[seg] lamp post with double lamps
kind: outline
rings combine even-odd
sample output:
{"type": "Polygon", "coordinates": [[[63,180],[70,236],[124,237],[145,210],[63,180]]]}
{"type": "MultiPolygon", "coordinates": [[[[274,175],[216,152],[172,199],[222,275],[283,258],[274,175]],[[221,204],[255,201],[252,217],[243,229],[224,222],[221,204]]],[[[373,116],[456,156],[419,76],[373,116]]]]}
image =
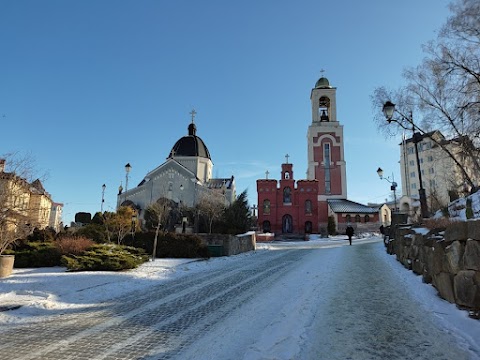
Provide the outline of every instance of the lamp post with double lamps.
{"type": "Polygon", "coordinates": [[[398,112],[395,108],[395,104],[388,100],[383,107],[383,112],[386,118],[388,123],[395,122],[401,127],[406,130],[411,130],[413,133],[412,141],[413,140],[416,158],[418,175],[419,181],[419,197],[421,209],[421,214],[422,218],[428,218],[429,216],[426,198],[425,188],[424,190],[423,186],[422,177],[419,157],[418,150],[418,142],[420,142],[422,138],[421,134],[414,130],[418,129],[415,125],[413,121],[413,115],[410,111],[410,117],[406,117],[406,116],[398,112]],[[395,112],[401,116],[403,120],[405,120],[412,125],[411,129],[407,128],[402,122],[398,120],[393,118],[395,112]]]}
{"type": "Polygon", "coordinates": [[[392,179],[391,181],[389,177],[383,177],[383,169],[380,168],[380,166],[377,170],[377,173],[379,177],[381,180],[385,180],[391,184],[391,190],[393,191],[394,199],[394,213],[397,212],[397,201],[396,192],[397,184],[394,180],[393,172],[392,174],[392,179]]]}
{"type": "Polygon", "coordinates": [[[106,188],[106,184],[103,184],[102,187],[102,192],[101,207],[101,213],[103,214],[104,197],[104,196],[106,188]]]}

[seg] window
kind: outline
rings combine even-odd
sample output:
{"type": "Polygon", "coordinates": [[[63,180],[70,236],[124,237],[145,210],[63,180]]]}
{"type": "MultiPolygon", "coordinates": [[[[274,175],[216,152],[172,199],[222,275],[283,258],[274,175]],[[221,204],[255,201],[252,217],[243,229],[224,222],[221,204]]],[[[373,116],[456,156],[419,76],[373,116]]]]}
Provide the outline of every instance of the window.
{"type": "Polygon", "coordinates": [[[270,214],[270,201],[267,199],[263,201],[263,214],[268,215],[270,214]]]}
{"type": "Polygon", "coordinates": [[[435,184],[435,179],[430,179],[429,181],[430,187],[435,187],[436,183],[435,184]]]}
{"type": "Polygon", "coordinates": [[[290,179],[290,175],[289,172],[285,172],[285,176],[284,174],[285,179],[290,179]]]}
{"type": "Polygon", "coordinates": [[[346,222],[351,222],[351,215],[347,214],[345,220],[346,218],[346,222]]]}
{"type": "Polygon", "coordinates": [[[360,215],[357,214],[355,217],[355,222],[361,222],[361,218],[360,215]]]}
{"type": "Polygon", "coordinates": [[[420,158],[420,163],[423,164],[423,158],[420,158]]]}
{"type": "Polygon", "coordinates": [[[369,222],[370,218],[369,220],[369,215],[365,215],[364,220],[365,223],[369,222]]]}
{"type": "Polygon", "coordinates": [[[429,168],[429,174],[433,174],[434,172],[434,168],[429,168]]]}
{"type": "Polygon", "coordinates": [[[411,172],[410,175],[411,178],[415,178],[416,177],[415,172],[411,172]]]}
{"type": "Polygon", "coordinates": [[[286,203],[291,203],[291,191],[290,187],[285,187],[283,191],[283,202],[286,203]]]}
{"type": "Polygon", "coordinates": [[[414,147],[408,147],[407,149],[407,153],[410,154],[414,154],[414,147]]]}
{"type": "Polygon", "coordinates": [[[322,121],[329,121],[329,114],[330,104],[330,100],[328,97],[322,96],[319,100],[319,106],[318,110],[319,120],[322,121]]]}
{"type": "Polygon", "coordinates": [[[427,157],[427,161],[429,162],[433,162],[433,155],[432,157],[431,155],[427,157]]]}
{"type": "Polygon", "coordinates": [[[409,166],[414,166],[414,161],[412,160],[409,161],[409,166]]]}
{"type": "Polygon", "coordinates": [[[328,143],[324,144],[324,157],[325,177],[325,194],[330,194],[331,192],[331,183],[330,164],[331,160],[330,149],[330,145],[331,144],[328,143]]]}
{"type": "Polygon", "coordinates": [[[306,200],[305,203],[305,213],[307,214],[311,214],[312,212],[312,204],[311,200],[306,200]]]}
{"type": "Polygon", "coordinates": [[[417,188],[416,183],[412,183],[411,185],[411,189],[415,189],[414,190],[417,188]]]}

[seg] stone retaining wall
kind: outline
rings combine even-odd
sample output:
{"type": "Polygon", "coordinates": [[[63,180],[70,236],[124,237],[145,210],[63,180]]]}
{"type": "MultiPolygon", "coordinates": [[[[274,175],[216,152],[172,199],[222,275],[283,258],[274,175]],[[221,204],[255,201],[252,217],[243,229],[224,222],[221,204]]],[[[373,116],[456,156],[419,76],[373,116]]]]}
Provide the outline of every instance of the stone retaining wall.
{"type": "Polygon", "coordinates": [[[458,222],[452,224],[444,231],[435,230],[429,231],[424,228],[419,228],[409,225],[396,227],[390,237],[386,242],[387,252],[391,254],[395,254],[397,258],[405,267],[422,276],[424,282],[430,283],[435,287],[442,298],[452,303],[456,303],[459,307],[468,309],[478,317],[480,310],[480,220],[476,221],[458,222]]]}
{"type": "Polygon", "coordinates": [[[223,247],[222,255],[227,256],[239,254],[245,252],[251,251],[256,249],[256,237],[254,232],[249,232],[249,233],[238,235],[214,234],[197,234],[202,239],[202,243],[208,246],[219,246],[223,247]]]}

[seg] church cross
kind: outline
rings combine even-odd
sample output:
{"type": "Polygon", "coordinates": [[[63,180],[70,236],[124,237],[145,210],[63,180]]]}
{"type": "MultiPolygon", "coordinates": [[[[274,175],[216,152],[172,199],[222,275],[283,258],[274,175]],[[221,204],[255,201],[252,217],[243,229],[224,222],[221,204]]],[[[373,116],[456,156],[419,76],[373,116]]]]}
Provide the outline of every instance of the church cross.
{"type": "Polygon", "coordinates": [[[192,111],[188,114],[191,114],[191,119],[193,124],[194,122],[195,115],[198,113],[194,110],[196,109],[192,109],[192,111]]]}
{"type": "Polygon", "coordinates": [[[173,148],[171,151],[171,157],[174,158],[175,156],[175,151],[173,148]]]}
{"type": "Polygon", "coordinates": [[[254,204],[251,208],[253,211],[253,215],[255,218],[256,214],[256,210],[259,208],[254,204]]]}
{"type": "Polygon", "coordinates": [[[290,156],[289,157],[288,152],[285,156],[286,160],[286,164],[288,164],[288,160],[290,156]]]}
{"type": "Polygon", "coordinates": [[[268,169],[265,173],[266,175],[266,179],[268,179],[269,172],[268,169]]]}
{"type": "Polygon", "coordinates": [[[322,77],[324,77],[325,70],[323,69],[320,70],[321,76],[322,77]]]}

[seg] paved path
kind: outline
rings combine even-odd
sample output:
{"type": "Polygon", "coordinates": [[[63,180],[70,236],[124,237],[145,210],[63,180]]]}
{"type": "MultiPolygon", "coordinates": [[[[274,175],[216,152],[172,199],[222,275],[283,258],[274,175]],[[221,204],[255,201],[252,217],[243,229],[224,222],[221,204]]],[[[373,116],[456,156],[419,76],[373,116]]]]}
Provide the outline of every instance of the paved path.
{"type": "Polygon", "coordinates": [[[139,292],[77,313],[52,316],[48,321],[0,330],[0,351],[11,359],[73,360],[168,359],[392,359],[473,359],[472,353],[466,353],[448,333],[436,327],[434,323],[402,289],[382,258],[381,243],[362,244],[329,249],[311,249],[307,243],[299,243],[300,248],[290,247],[284,250],[259,252],[241,262],[233,262],[220,270],[195,274],[178,280],[149,287],[147,292],[139,292]],[[307,314],[297,323],[302,329],[291,328],[292,323],[285,320],[292,314],[307,314]],[[278,338],[279,334],[285,336],[285,349],[278,338]],[[298,336],[299,341],[289,342],[288,337],[298,336]],[[269,334],[276,334],[276,339],[269,338],[269,334]]]}

